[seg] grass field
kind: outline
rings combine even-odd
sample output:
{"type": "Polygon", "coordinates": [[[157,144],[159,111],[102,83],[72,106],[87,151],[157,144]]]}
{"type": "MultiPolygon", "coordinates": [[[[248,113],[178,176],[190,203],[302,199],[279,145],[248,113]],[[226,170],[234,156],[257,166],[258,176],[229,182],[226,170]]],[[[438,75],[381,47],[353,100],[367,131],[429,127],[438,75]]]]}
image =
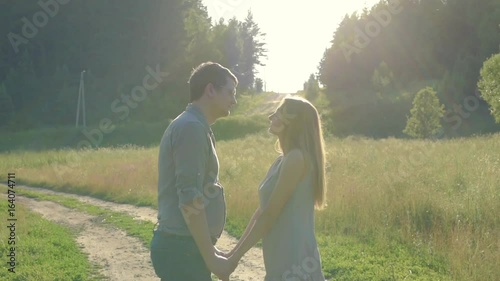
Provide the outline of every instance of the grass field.
{"type": "MultiPolygon", "coordinates": [[[[328,207],[316,214],[316,227],[325,274],[339,280],[498,280],[500,259],[499,245],[500,205],[500,135],[434,142],[390,139],[374,140],[359,138],[327,139],[328,165],[328,207]]],[[[131,146],[82,151],[66,150],[52,150],[36,152],[20,151],[0,154],[0,171],[16,172],[16,178],[26,183],[77,193],[88,194],[113,201],[156,206],[157,159],[158,149],[131,146]]],[[[274,151],[274,139],[266,134],[257,134],[245,138],[218,142],[218,152],[221,165],[221,180],[226,189],[228,205],[228,231],[236,236],[240,234],[258,203],[257,188],[267,169],[277,155],[274,151]]],[[[0,177],[5,182],[6,173],[0,177]]]]}
{"type": "MultiPolygon", "coordinates": [[[[62,281],[71,280],[77,281],[90,280],[102,280],[97,271],[88,261],[86,255],[81,252],[78,245],[74,240],[74,235],[71,230],[52,222],[47,221],[37,214],[29,211],[21,204],[16,204],[15,209],[16,226],[15,231],[15,239],[16,245],[9,244],[7,239],[10,235],[10,230],[6,227],[0,227],[0,237],[2,244],[0,248],[0,254],[3,266],[0,272],[0,280],[20,281],[29,280],[51,281],[58,280],[62,281]],[[11,267],[6,264],[9,259],[8,255],[11,247],[15,247],[16,264],[14,269],[15,273],[7,271],[11,267]]],[[[6,224],[8,216],[7,208],[3,208],[0,217],[4,224],[6,224]]],[[[6,186],[0,186],[0,191],[4,194],[8,193],[6,186]]]]}

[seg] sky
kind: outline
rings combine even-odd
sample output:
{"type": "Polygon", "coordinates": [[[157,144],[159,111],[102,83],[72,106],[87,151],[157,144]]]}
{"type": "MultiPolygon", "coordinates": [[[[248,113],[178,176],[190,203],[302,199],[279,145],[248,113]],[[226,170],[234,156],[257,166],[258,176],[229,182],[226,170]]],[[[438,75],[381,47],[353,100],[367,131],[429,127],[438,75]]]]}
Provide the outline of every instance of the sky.
{"type": "Polygon", "coordinates": [[[310,74],[317,73],[319,64],[324,52],[330,45],[335,31],[346,14],[350,14],[356,11],[360,11],[365,7],[370,8],[380,0],[312,0],[304,1],[282,0],[202,0],[214,22],[223,17],[226,21],[234,16],[241,21],[246,17],[248,10],[252,11],[255,21],[265,35],[264,40],[267,50],[267,59],[262,60],[267,66],[256,68],[259,73],[255,76],[262,78],[265,82],[266,90],[282,93],[294,93],[303,88],[303,83],[308,79],[310,74]]]}

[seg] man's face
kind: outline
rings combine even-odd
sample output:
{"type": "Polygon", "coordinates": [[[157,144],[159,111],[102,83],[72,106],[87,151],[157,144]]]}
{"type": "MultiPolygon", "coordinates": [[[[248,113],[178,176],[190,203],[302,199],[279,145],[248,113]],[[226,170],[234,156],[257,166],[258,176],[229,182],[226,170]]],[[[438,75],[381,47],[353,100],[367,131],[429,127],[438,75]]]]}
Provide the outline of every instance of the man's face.
{"type": "Polygon", "coordinates": [[[215,93],[213,97],[213,102],[214,110],[219,117],[225,117],[229,115],[231,110],[233,106],[237,104],[236,97],[236,83],[228,77],[226,79],[226,84],[220,87],[214,86],[215,93]]]}

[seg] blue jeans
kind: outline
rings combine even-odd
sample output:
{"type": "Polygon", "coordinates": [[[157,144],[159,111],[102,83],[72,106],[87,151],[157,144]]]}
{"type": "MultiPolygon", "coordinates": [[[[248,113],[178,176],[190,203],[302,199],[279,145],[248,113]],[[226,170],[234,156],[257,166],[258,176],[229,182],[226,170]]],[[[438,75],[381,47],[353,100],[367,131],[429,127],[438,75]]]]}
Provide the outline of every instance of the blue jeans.
{"type": "Polygon", "coordinates": [[[161,281],[211,281],[211,273],[206,266],[204,261],[195,242],[192,237],[184,237],[168,235],[155,230],[151,243],[151,258],[154,269],[161,281]]]}

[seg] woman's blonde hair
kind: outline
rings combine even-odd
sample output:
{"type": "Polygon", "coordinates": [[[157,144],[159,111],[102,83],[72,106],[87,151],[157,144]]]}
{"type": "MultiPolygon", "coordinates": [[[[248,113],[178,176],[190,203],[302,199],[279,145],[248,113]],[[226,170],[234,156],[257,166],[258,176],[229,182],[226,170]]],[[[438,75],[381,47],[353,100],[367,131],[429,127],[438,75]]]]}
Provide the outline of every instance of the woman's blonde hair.
{"type": "Polygon", "coordinates": [[[325,162],[324,145],[322,129],[320,117],[317,110],[308,100],[298,97],[285,97],[276,111],[282,121],[285,125],[282,138],[284,143],[280,143],[281,148],[285,153],[295,148],[301,150],[308,164],[312,165],[314,197],[316,208],[321,209],[325,206],[326,196],[325,167],[325,162]]]}

